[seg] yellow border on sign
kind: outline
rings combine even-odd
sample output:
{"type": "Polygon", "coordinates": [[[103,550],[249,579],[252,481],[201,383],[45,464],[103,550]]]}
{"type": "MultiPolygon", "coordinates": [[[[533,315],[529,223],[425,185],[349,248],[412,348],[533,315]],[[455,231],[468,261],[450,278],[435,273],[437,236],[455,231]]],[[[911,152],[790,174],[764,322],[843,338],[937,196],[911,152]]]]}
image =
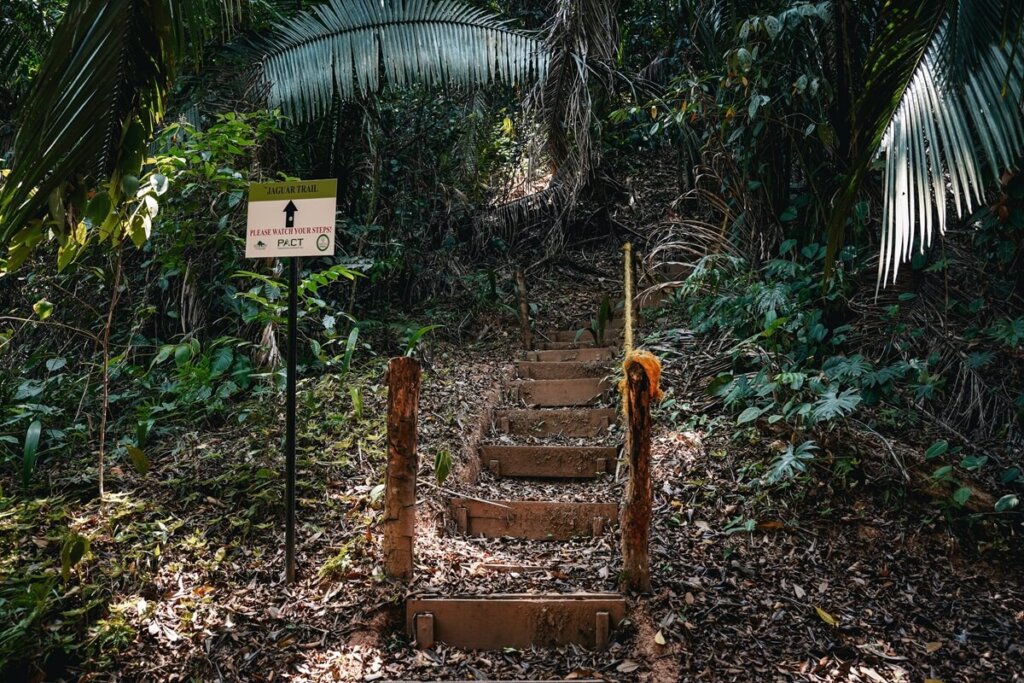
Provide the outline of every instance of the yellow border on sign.
{"type": "Polygon", "coordinates": [[[249,202],[328,198],[335,198],[337,194],[337,179],[320,179],[316,180],[293,181],[269,183],[254,183],[249,186],[249,202]]]}

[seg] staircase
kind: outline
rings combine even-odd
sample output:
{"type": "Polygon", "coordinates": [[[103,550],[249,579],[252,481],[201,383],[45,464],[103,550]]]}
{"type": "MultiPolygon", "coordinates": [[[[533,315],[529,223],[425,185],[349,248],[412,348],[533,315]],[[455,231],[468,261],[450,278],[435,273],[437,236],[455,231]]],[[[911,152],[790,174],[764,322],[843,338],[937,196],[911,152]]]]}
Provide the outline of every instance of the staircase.
{"type": "MultiPolygon", "coordinates": [[[[516,363],[516,376],[502,391],[507,407],[492,410],[489,436],[478,450],[481,468],[500,485],[502,497],[496,500],[453,496],[447,500],[448,532],[472,537],[521,539],[535,543],[557,543],[616,534],[620,509],[617,500],[599,500],[609,487],[584,489],[586,501],[530,500],[525,480],[547,480],[556,486],[576,481],[580,487],[614,475],[619,445],[607,443],[609,431],[618,421],[617,394],[608,379],[613,373],[613,362],[618,356],[624,321],[617,317],[607,324],[605,344],[597,345],[589,332],[579,335],[577,330],[558,330],[545,334],[534,350],[524,351],[516,363]],[[521,496],[508,495],[521,489],[521,496]]],[[[499,594],[462,596],[412,595],[406,601],[405,627],[418,648],[431,648],[436,642],[467,649],[497,650],[504,648],[554,647],[572,644],[595,650],[605,650],[626,612],[625,598],[618,593],[596,592],[499,594]]],[[[617,537],[609,537],[608,542],[617,547],[617,537]]],[[[602,583],[595,567],[594,583],[602,583]]]]}

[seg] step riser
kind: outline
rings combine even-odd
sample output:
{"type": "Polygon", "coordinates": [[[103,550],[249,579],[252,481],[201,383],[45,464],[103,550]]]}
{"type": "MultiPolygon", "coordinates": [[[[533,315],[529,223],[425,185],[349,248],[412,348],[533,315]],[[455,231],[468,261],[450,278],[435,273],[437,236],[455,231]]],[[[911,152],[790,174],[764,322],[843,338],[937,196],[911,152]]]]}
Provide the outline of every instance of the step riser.
{"type": "Polygon", "coordinates": [[[544,380],[565,379],[602,378],[610,373],[607,364],[600,362],[548,362],[518,361],[517,366],[517,377],[524,379],[544,380]]]}
{"type": "Polygon", "coordinates": [[[584,362],[611,361],[617,354],[615,350],[608,347],[596,348],[572,350],[549,350],[529,351],[525,353],[525,360],[536,362],[567,362],[571,361],[584,362]]]}
{"type": "Polygon", "coordinates": [[[597,405],[607,398],[610,388],[609,384],[601,379],[571,379],[567,380],[526,380],[512,383],[509,388],[519,400],[532,407],[564,407],[597,405]]]}
{"type": "Polygon", "coordinates": [[[559,478],[593,478],[602,474],[613,472],[617,455],[617,448],[602,448],[584,447],[578,448],[560,447],[496,446],[481,446],[480,457],[483,465],[489,469],[494,476],[506,477],[559,478]]]}
{"type": "Polygon", "coordinates": [[[496,431],[512,435],[541,437],[559,435],[576,438],[601,436],[607,433],[609,425],[616,422],[618,415],[614,408],[584,410],[559,409],[553,410],[500,410],[492,412],[492,423],[496,431]]]}
{"type": "Polygon", "coordinates": [[[536,540],[565,541],[580,537],[591,537],[603,534],[618,518],[618,506],[613,503],[572,503],[537,501],[496,501],[492,504],[463,498],[452,498],[449,502],[449,511],[461,533],[475,537],[498,538],[507,537],[536,540]]]}
{"type": "Polygon", "coordinates": [[[574,644],[593,650],[605,650],[608,646],[611,632],[625,617],[625,600],[619,596],[603,594],[581,594],[562,596],[493,596],[489,598],[409,598],[406,603],[406,630],[420,648],[431,647],[437,642],[468,649],[499,650],[504,648],[555,647],[574,644]]]}

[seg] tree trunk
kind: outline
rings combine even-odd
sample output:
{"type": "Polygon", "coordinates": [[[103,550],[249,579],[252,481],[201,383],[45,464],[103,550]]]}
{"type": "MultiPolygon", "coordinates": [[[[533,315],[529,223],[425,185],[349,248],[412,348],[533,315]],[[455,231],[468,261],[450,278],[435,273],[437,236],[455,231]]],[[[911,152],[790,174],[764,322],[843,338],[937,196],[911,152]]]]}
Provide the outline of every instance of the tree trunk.
{"type": "Polygon", "coordinates": [[[388,453],[385,500],[384,533],[385,568],[388,575],[408,581],[413,576],[413,545],[415,532],[416,476],[418,468],[416,446],[420,372],[419,362],[409,356],[390,359],[387,376],[389,390],[387,431],[388,453]]]}
{"type": "Polygon", "coordinates": [[[649,560],[649,541],[652,512],[652,495],[650,465],[651,449],[651,388],[649,379],[642,364],[632,360],[626,370],[626,387],[627,429],[625,447],[629,473],[621,515],[621,547],[623,559],[623,569],[620,580],[620,589],[624,591],[651,592],[649,560]]]}

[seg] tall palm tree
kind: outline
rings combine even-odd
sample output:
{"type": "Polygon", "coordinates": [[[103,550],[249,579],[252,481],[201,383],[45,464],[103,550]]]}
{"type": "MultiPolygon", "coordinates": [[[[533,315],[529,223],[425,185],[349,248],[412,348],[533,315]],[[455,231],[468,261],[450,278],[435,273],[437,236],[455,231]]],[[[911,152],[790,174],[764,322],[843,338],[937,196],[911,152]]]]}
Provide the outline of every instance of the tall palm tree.
{"type": "MultiPolygon", "coordinates": [[[[61,206],[67,183],[80,176],[94,183],[109,178],[113,194],[120,192],[120,177],[138,173],[146,143],[162,116],[176,68],[215,27],[232,24],[238,15],[240,0],[84,0],[72,4],[58,27],[30,93],[21,107],[14,166],[0,192],[0,248],[15,242],[28,245],[41,238],[41,226],[29,222],[49,204],[52,212],[61,206]]],[[[330,0],[280,24],[270,37],[256,42],[270,93],[270,105],[305,121],[325,113],[336,94],[344,98],[379,88],[382,83],[481,84],[497,79],[513,82],[541,76],[547,64],[541,45],[528,35],[512,30],[491,13],[469,7],[456,0],[330,0]]],[[[66,218],[54,215],[50,225],[59,231],[66,218]]]]}
{"type": "Polygon", "coordinates": [[[828,228],[830,264],[843,243],[845,222],[875,159],[884,155],[882,241],[878,284],[894,282],[901,264],[929,246],[936,231],[945,232],[950,196],[954,215],[963,216],[981,203],[987,183],[1000,178],[1003,169],[1012,168],[1024,152],[1024,114],[1021,107],[1024,90],[1024,47],[1022,40],[1024,4],[1017,0],[886,0],[881,7],[879,32],[872,40],[865,69],[863,91],[854,103],[851,138],[852,160],[845,186],[836,198],[828,228]]]}

